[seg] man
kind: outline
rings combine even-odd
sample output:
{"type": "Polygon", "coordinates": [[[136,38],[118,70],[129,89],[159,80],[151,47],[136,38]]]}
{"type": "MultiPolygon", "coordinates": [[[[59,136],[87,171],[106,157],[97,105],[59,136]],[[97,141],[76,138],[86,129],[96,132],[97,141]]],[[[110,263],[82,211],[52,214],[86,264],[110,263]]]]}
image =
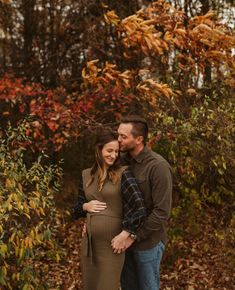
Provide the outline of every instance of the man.
{"type": "Polygon", "coordinates": [[[147,148],[145,144],[148,136],[148,126],[145,120],[139,116],[133,116],[123,117],[118,129],[120,149],[124,154],[123,158],[124,164],[128,164],[137,181],[144,196],[145,204],[147,211],[147,216],[142,226],[134,233],[127,235],[121,240],[112,240],[112,248],[118,253],[128,248],[126,255],[124,267],[122,273],[121,282],[122,290],[158,290],[160,286],[160,264],[166,240],[166,226],[170,211],[171,206],[172,186],[172,178],[171,169],[168,163],[163,157],[147,148]]]}

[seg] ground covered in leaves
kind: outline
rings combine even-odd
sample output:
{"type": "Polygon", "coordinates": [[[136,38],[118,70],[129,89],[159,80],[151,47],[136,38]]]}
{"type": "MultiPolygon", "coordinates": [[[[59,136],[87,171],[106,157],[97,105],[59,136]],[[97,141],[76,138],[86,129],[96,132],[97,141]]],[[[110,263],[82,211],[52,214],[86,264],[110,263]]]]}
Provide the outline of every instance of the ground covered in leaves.
{"type": "MultiPolygon", "coordinates": [[[[165,252],[162,264],[161,279],[161,290],[195,290],[208,289],[231,290],[235,289],[235,259],[234,244],[224,240],[224,236],[213,224],[211,215],[201,223],[201,230],[195,235],[183,239],[178,238],[169,244],[165,252]]],[[[61,249],[61,260],[40,265],[46,269],[44,278],[49,285],[49,289],[54,290],[71,290],[73,289],[82,290],[80,266],[79,261],[80,240],[82,227],[82,221],[74,221],[61,218],[58,226],[60,229],[58,241],[61,249]]]]}

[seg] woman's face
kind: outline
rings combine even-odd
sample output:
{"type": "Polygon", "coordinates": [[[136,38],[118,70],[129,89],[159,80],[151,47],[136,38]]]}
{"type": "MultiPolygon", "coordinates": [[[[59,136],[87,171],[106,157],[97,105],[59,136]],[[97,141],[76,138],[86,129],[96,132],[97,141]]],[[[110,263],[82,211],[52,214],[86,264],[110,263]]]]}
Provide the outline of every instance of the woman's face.
{"type": "Polygon", "coordinates": [[[119,153],[119,142],[115,140],[105,144],[103,147],[101,152],[104,163],[108,166],[112,166],[118,157],[119,153]]]}

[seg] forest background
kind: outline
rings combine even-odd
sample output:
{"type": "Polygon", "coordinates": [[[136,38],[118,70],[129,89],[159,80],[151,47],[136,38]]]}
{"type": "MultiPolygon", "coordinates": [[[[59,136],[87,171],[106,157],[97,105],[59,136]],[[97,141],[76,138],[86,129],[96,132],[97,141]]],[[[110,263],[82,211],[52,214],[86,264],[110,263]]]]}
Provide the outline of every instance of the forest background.
{"type": "Polygon", "coordinates": [[[70,210],[76,201],[79,174],[83,168],[90,166],[93,160],[93,137],[98,127],[116,128],[121,114],[140,113],[149,121],[151,132],[148,145],[167,159],[173,168],[174,178],[173,207],[169,225],[169,239],[162,265],[162,289],[234,289],[235,281],[235,216],[234,179],[235,175],[234,142],[234,126],[235,50],[234,23],[235,1],[207,0],[144,1],[140,0],[120,1],[74,0],[0,0],[0,125],[1,129],[0,160],[0,289],[81,289],[79,261],[79,246],[82,221],[71,221],[70,210]]]}

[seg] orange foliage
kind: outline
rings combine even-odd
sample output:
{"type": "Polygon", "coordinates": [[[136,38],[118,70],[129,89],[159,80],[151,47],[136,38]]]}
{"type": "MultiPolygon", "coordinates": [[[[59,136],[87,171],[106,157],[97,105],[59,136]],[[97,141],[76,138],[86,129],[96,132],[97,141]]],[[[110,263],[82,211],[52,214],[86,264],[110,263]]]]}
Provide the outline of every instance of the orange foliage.
{"type": "Polygon", "coordinates": [[[173,98],[193,97],[197,95],[198,88],[196,86],[200,74],[205,75],[206,68],[209,64],[213,74],[222,79],[227,86],[235,87],[234,76],[235,61],[232,53],[235,43],[234,37],[229,29],[215,18],[214,13],[210,12],[203,16],[197,16],[191,19],[187,19],[183,12],[175,9],[164,0],[160,0],[124,19],[120,19],[113,10],[105,12],[104,17],[107,24],[112,26],[117,32],[121,46],[121,58],[128,62],[139,58],[142,60],[150,58],[149,68],[140,62],[136,69],[119,69],[117,64],[106,62],[102,67],[98,59],[88,61],[82,72],[82,81],[80,85],[80,91],[69,94],[61,87],[54,90],[48,90],[37,84],[28,84],[22,79],[13,78],[7,75],[0,80],[0,95],[2,124],[8,120],[16,123],[25,116],[31,115],[33,119],[29,132],[37,142],[37,147],[44,148],[51,144],[58,151],[70,138],[77,138],[81,132],[83,127],[93,127],[106,122],[114,122],[118,116],[126,111],[133,102],[147,105],[151,107],[152,111],[157,111],[160,98],[164,98],[168,102],[173,98]],[[176,71],[176,75],[171,83],[165,84],[159,81],[161,70],[156,74],[156,68],[151,67],[151,59],[155,60],[169,68],[168,76],[171,69],[176,71]],[[194,86],[188,81],[183,92],[179,83],[175,86],[177,76],[181,77],[181,74],[196,81],[194,86]]]}
{"type": "Polygon", "coordinates": [[[142,53],[147,56],[154,57],[158,57],[164,63],[172,52],[176,57],[178,68],[183,71],[191,71],[197,79],[199,73],[204,74],[204,70],[208,63],[215,69],[220,70],[218,76],[224,78],[225,83],[234,87],[234,80],[233,82],[235,62],[232,52],[235,45],[235,39],[233,34],[226,25],[222,25],[211,10],[205,15],[195,17],[191,19],[187,19],[183,12],[174,8],[164,0],[159,0],[146,8],[138,11],[134,14],[122,20],[118,18],[114,11],[106,14],[105,20],[109,14],[109,23],[115,24],[121,40],[125,49],[123,55],[126,59],[130,59],[142,53]]]}
{"type": "Polygon", "coordinates": [[[9,121],[14,124],[18,124],[23,118],[28,118],[29,124],[26,134],[34,139],[33,144],[34,148],[47,150],[50,146],[54,150],[60,150],[68,141],[79,136],[83,127],[90,127],[99,126],[110,118],[110,113],[114,121],[124,109],[125,110],[130,103],[133,97],[130,93],[124,92],[125,88],[129,87],[129,81],[130,77],[128,71],[121,73],[115,70],[115,67],[107,64],[103,70],[96,68],[94,62],[90,62],[87,67],[89,72],[84,72],[84,82],[83,86],[84,90],[82,94],[74,93],[68,96],[64,89],[60,88],[53,90],[47,90],[38,84],[25,84],[23,79],[15,78],[7,75],[0,80],[0,96],[2,121],[2,125],[9,121]],[[115,86],[106,87],[112,77],[115,81],[115,86]],[[97,76],[100,70],[103,75],[97,76]]]}
{"type": "Polygon", "coordinates": [[[103,89],[109,85],[116,86],[124,89],[125,88],[130,88],[133,80],[133,74],[128,70],[121,72],[118,70],[116,65],[108,63],[108,62],[105,63],[105,67],[102,69],[97,67],[96,64],[100,61],[98,60],[92,60],[87,63],[86,68],[83,69],[82,72],[83,81],[82,86],[83,89],[87,89],[91,88],[96,90],[103,89]]]}

